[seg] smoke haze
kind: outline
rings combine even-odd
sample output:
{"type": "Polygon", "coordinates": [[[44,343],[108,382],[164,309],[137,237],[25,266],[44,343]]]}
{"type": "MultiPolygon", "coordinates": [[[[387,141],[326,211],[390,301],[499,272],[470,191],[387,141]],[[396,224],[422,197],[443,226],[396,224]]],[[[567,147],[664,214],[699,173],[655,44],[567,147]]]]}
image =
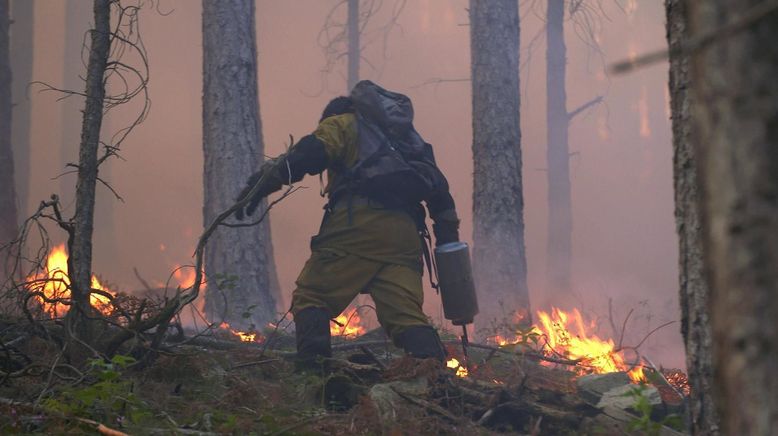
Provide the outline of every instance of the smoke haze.
{"type": "MultiPolygon", "coordinates": [[[[602,94],[605,102],[574,118],[570,132],[573,221],[573,284],[577,305],[589,316],[598,316],[605,334],[611,334],[608,321],[608,299],[612,299],[617,326],[633,307],[625,343],[634,345],[655,326],[679,318],[677,291],[677,247],[673,215],[672,156],[667,89],[667,63],[661,63],[624,76],[607,77],[606,64],[665,47],[663,3],[634,1],[602,2],[601,25],[594,29],[600,52],[585,45],[577,35],[583,30],[566,21],[568,56],[568,107],[569,111],[602,94]]],[[[112,226],[96,229],[94,271],[121,291],[141,288],[132,268],[153,282],[164,282],[176,265],[189,263],[202,226],[202,153],[201,124],[202,56],[200,2],[185,0],[160,0],[159,12],[147,6],[141,13],[141,31],[149,55],[151,111],[147,120],[126,140],[121,153],[125,160],[110,163],[110,181],[125,200],[122,204],[105,191],[98,200],[115,202],[107,210],[112,226]]],[[[462,221],[461,237],[470,243],[472,190],[470,82],[469,33],[466,0],[415,0],[407,3],[396,25],[386,36],[380,29],[392,15],[393,0],[388,0],[372,19],[360,74],[411,97],[415,105],[417,130],[434,146],[439,165],[447,175],[462,221]]],[[[335,96],[345,94],[345,61],[324,76],[325,57],[317,41],[324,19],[337,0],[256,1],[260,107],[266,152],[272,156],[283,152],[291,134],[297,139],[313,130],[325,103],[335,96]]],[[[521,114],[526,236],[530,290],[533,301],[544,301],[547,213],[545,161],[545,45],[541,10],[522,5],[521,114]]],[[[309,176],[300,185],[308,187],[279,204],[270,215],[279,278],[287,306],[299,270],[309,254],[308,241],[318,228],[324,201],[319,195],[319,179],[309,176]]],[[[64,171],[59,148],[66,128],[57,94],[36,92],[33,87],[29,213],[49,194],[60,191],[60,181],[51,179],[64,171]]],[[[35,1],[34,64],[33,79],[57,86],[63,83],[66,8],[89,0],[35,1]]],[[[647,356],[667,366],[684,367],[683,348],[677,323],[654,335],[642,349],[647,356]]],[[[111,134],[131,120],[138,108],[129,106],[112,113],[105,134],[111,134]]],[[[426,311],[438,319],[439,297],[428,289],[426,311]]],[[[67,215],[73,215],[73,198],[63,198],[67,215]]],[[[345,8],[338,12],[345,21],[345,8]]]]}

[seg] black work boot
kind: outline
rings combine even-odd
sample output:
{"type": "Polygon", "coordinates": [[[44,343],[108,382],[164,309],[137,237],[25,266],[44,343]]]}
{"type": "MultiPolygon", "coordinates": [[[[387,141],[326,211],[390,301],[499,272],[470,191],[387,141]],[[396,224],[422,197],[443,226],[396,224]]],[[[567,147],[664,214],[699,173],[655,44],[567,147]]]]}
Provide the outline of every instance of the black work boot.
{"type": "Polygon", "coordinates": [[[326,309],[317,307],[309,307],[298,312],[294,317],[296,328],[296,336],[297,354],[296,369],[299,371],[314,370],[318,370],[323,368],[320,358],[328,358],[332,356],[331,347],[331,341],[329,324],[330,320],[329,314],[326,309]]]}
{"type": "Polygon", "coordinates": [[[395,337],[395,343],[413,357],[422,359],[429,358],[434,358],[442,362],[445,360],[446,352],[436,330],[430,326],[412,326],[404,330],[395,337]]]}

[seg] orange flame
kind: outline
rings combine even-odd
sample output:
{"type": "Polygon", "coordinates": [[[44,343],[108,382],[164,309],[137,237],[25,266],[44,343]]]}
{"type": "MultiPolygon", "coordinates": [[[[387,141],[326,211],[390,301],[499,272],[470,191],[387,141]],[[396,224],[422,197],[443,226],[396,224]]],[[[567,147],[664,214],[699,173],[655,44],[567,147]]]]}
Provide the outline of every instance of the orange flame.
{"type": "Polygon", "coordinates": [[[246,332],[233,329],[228,323],[222,322],[219,326],[219,328],[229,331],[233,335],[239,338],[243,342],[250,342],[263,343],[265,339],[264,336],[259,333],[254,331],[246,332]]]}
{"type": "MultiPolygon", "coordinates": [[[[593,334],[587,333],[594,328],[593,322],[587,325],[578,309],[574,309],[570,312],[566,312],[557,308],[553,308],[550,314],[544,311],[537,312],[540,325],[533,326],[528,333],[539,335],[542,339],[539,344],[543,347],[542,352],[550,357],[560,357],[581,362],[575,368],[580,373],[604,373],[625,371],[632,381],[636,383],[646,380],[641,366],[631,368],[626,362],[622,351],[616,349],[616,345],[612,339],[604,340],[593,334]]],[[[519,335],[514,338],[508,338],[498,335],[493,338],[497,346],[507,346],[526,342],[526,339],[519,335]]]]}
{"type": "Polygon", "coordinates": [[[366,332],[365,328],[361,325],[361,319],[356,310],[357,309],[352,309],[347,312],[341,313],[335,320],[336,323],[330,323],[330,331],[331,335],[336,336],[354,337],[362,335],[366,332]]]}
{"type": "Polygon", "coordinates": [[[463,378],[468,376],[468,369],[460,364],[457,358],[452,358],[445,363],[447,367],[452,369],[456,369],[455,375],[463,378]]]}
{"type": "MultiPolygon", "coordinates": [[[[60,244],[52,249],[47,257],[45,271],[36,275],[28,277],[28,290],[32,292],[41,292],[45,298],[39,296],[35,297],[41,304],[45,312],[53,318],[64,316],[70,306],[56,302],[48,303],[44,300],[70,300],[68,268],[68,256],[64,244],[60,244]]],[[[90,304],[106,316],[112,312],[110,301],[106,296],[95,293],[90,293],[90,304]]],[[[94,274],[91,279],[90,287],[114,295],[117,294],[100,283],[94,274]]]]}

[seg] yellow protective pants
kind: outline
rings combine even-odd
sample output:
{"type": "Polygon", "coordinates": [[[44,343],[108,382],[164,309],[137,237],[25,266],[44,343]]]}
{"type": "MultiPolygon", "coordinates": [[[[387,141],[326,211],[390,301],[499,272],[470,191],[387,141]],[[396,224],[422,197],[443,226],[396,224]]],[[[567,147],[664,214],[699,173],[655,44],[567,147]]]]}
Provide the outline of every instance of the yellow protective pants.
{"type": "Polygon", "coordinates": [[[422,309],[423,299],[422,278],[420,272],[407,266],[383,263],[366,259],[335,248],[321,248],[313,251],[298,278],[292,300],[292,312],[296,315],[299,311],[311,307],[319,307],[328,309],[330,317],[336,317],[345,309],[358,294],[364,291],[370,294],[375,303],[379,322],[393,339],[406,328],[413,326],[427,326],[429,322],[422,309]]]}

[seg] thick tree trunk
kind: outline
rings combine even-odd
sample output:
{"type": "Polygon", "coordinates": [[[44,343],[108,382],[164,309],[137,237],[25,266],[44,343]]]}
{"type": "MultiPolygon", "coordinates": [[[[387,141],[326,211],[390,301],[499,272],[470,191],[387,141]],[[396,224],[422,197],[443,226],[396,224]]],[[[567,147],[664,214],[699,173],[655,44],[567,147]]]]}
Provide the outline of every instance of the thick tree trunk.
{"type": "MultiPolygon", "coordinates": [[[[11,112],[12,108],[11,91],[11,74],[9,50],[9,28],[10,20],[8,0],[0,0],[0,247],[14,239],[17,231],[17,210],[16,195],[14,185],[14,163],[11,139],[11,112]]],[[[5,261],[0,263],[0,282],[5,277],[5,261]]],[[[3,253],[0,253],[0,257],[4,258],[3,253]]]]}
{"type": "Polygon", "coordinates": [[[569,143],[568,139],[569,119],[566,103],[566,49],[564,37],[564,24],[565,0],[549,0],[547,6],[547,21],[546,25],[547,45],[547,84],[546,88],[547,104],[547,155],[548,215],[547,276],[546,291],[554,304],[563,305],[570,292],[571,277],[572,221],[569,164],[569,143]]]}
{"type": "Polygon", "coordinates": [[[110,46],[110,8],[111,0],[94,0],[94,28],[91,32],[91,42],[86,77],[86,99],[83,117],[76,190],[76,209],[73,221],[73,231],[69,242],[70,256],[68,261],[73,305],[68,313],[68,321],[73,331],[82,336],[82,340],[89,341],[88,333],[84,326],[85,316],[91,313],[90,296],[92,268],[92,240],[94,221],[96,183],[98,174],[98,152],[103,113],[105,90],[104,79],[110,46]]]}
{"type": "MultiPolygon", "coordinates": [[[[203,79],[204,221],[207,226],[220,213],[232,205],[249,175],[260,167],[264,150],[262,140],[257,87],[257,63],[255,21],[255,6],[253,0],[203,0],[203,79]]],[[[222,228],[210,239],[205,258],[205,269],[209,281],[206,296],[206,311],[211,321],[219,321],[223,317],[235,328],[246,329],[252,324],[259,328],[275,318],[278,287],[268,220],[260,225],[249,228],[222,228]],[[224,277],[238,279],[231,286],[224,286],[224,277]]]]}
{"type": "MultiPolygon", "coordinates": [[[[698,202],[698,179],[695,152],[692,142],[691,109],[693,104],[689,91],[689,59],[686,53],[672,52],[670,62],[669,87],[671,99],[674,161],[675,211],[677,232],[679,239],[679,294],[681,305],[681,328],[686,347],[687,369],[691,388],[689,415],[690,433],[695,434],[718,435],[718,418],[713,399],[713,367],[712,332],[710,323],[709,290],[704,271],[701,227],[698,202]]],[[[666,0],[667,24],[667,37],[670,48],[676,50],[688,41],[687,17],[684,0],[666,0]]]]}
{"type": "Polygon", "coordinates": [[[11,0],[11,11],[12,15],[10,57],[13,77],[12,88],[13,111],[12,116],[12,142],[18,210],[23,215],[28,215],[27,205],[29,200],[30,172],[30,147],[31,105],[28,88],[32,78],[33,56],[33,30],[34,16],[33,12],[34,0],[11,0]]]}
{"type": "Polygon", "coordinates": [[[706,268],[711,294],[716,397],[723,435],[773,435],[778,427],[778,276],[778,79],[778,11],[766,13],[740,33],[726,35],[720,31],[723,26],[736,20],[752,7],[767,4],[758,0],[691,0],[689,4],[690,39],[716,33],[719,38],[693,55],[690,82],[693,93],[694,138],[701,190],[701,211],[706,268]]]}
{"type": "Polygon", "coordinates": [[[348,0],[348,17],[347,26],[348,48],[347,96],[359,80],[360,54],[361,56],[360,44],[359,11],[359,0],[348,0]]]}
{"type": "Polygon", "coordinates": [[[512,323],[517,321],[516,315],[529,319],[529,302],[524,237],[521,149],[519,75],[519,18],[518,3],[514,0],[470,0],[470,10],[473,128],[474,190],[473,196],[474,246],[473,267],[478,290],[480,314],[478,325],[487,325],[493,320],[512,323]]]}

